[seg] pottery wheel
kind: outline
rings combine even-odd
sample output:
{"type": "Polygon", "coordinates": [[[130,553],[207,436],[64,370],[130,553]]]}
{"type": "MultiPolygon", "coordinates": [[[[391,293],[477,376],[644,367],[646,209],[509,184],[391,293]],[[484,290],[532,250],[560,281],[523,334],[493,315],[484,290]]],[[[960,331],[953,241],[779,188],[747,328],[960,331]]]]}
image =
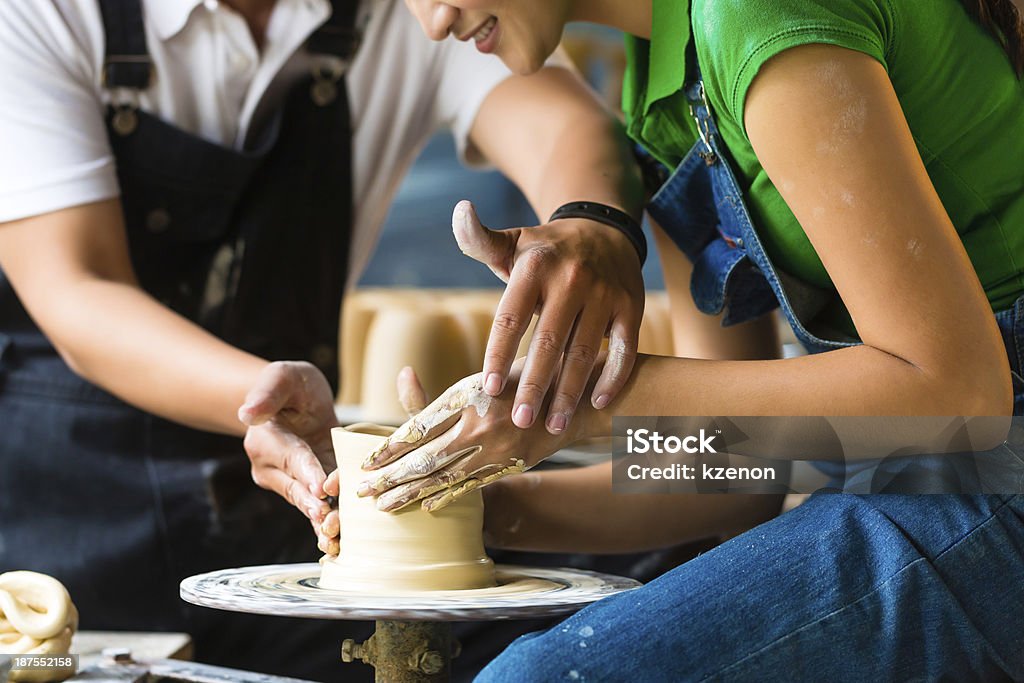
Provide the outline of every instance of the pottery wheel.
{"type": "Polygon", "coordinates": [[[318,586],[320,564],[309,563],[259,566],[221,570],[186,578],[180,585],[180,595],[185,601],[202,606],[232,611],[280,616],[345,620],[466,621],[543,617],[570,613],[603,598],[639,587],[640,583],[631,579],[570,568],[534,568],[500,565],[496,567],[497,587],[471,590],[374,594],[323,589],[318,586]]]}

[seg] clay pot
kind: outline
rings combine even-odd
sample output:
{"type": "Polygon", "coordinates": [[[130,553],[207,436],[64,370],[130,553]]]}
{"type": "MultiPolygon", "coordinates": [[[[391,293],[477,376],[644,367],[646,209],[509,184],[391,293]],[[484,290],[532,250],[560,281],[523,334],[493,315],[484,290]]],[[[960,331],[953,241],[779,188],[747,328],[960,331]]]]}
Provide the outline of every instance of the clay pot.
{"type": "Polygon", "coordinates": [[[495,586],[494,564],[486,555],[482,541],[483,501],[479,491],[474,491],[434,513],[425,512],[418,504],[413,504],[398,512],[392,513],[377,510],[374,497],[360,498],[355,495],[359,483],[373,476],[360,467],[367,454],[381,443],[391,429],[369,425],[356,425],[331,431],[340,478],[339,512],[340,522],[340,555],[336,558],[322,560],[320,588],[378,593],[475,589],[495,586]]]}

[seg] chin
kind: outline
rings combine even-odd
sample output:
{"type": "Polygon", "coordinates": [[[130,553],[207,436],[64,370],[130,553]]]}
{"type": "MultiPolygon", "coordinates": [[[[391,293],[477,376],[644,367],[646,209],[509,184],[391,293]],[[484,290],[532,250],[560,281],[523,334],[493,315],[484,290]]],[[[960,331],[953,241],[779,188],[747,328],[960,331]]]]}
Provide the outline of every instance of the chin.
{"type": "Polygon", "coordinates": [[[546,58],[538,54],[517,53],[510,55],[502,55],[502,60],[505,64],[513,73],[523,76],[534,74],[543,68],[545,64],[546,58]]]}

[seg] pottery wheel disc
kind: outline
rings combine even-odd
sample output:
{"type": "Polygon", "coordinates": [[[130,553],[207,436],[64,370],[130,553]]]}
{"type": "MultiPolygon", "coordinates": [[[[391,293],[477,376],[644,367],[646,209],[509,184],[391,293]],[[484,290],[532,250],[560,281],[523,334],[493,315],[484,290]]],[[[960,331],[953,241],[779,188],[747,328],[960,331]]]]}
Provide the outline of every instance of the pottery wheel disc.
{"type": "Polygon", "coordinates": [[[320,564],[309,563],[260,566],[222,570],[190,577],[181,582],[180,595],[185,601],[202,606],[238,612],[308,618],[348,620],[469,621],[551,616],[574,612],[600,599],[639,587],[640,583],[631,579],[570,568],[534,568],[500,565],[496,567],[497,587],[469,590],[373,594],[323,589],[318,586],[320,564]]]}

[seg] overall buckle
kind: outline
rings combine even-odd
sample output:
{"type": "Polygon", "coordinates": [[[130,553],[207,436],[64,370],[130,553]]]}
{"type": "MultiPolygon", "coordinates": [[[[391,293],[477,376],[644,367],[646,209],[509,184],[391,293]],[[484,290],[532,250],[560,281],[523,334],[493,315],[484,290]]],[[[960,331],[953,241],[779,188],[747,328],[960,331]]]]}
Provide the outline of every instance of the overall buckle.
{"type": "Polygon", "coordinates": [[[689,106],[689,111],[696,123],[699,136],[707,149],[698,153],[704,161],[708,167],[717,163],[718,157],[711,143],[715,134],[711,131],[709,121],[711,112],[703,82],[701,79],[697,86],[698,94],[700,101],[698,108],[692,100],[689,106]],[[699,106],[703,108],[703,117],[699,106]]]}

